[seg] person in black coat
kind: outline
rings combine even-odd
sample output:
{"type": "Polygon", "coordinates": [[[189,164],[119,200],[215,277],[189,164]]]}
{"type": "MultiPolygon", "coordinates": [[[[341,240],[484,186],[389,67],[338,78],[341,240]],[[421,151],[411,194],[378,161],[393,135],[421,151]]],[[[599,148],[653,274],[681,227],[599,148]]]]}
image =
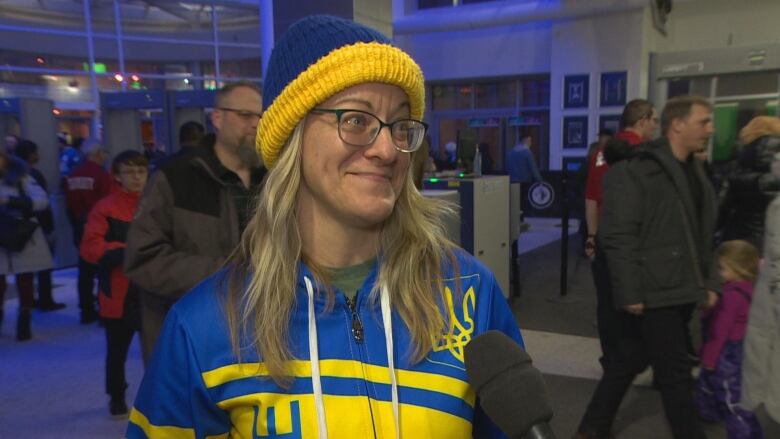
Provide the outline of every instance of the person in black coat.
{"type": "Polygon", "coordinates": [[[743,146],[739,152],[737,168],[727,179],[721,192],[718,221],[719,241],[743,239],[761,249],[763,244],[765,217],[767,207],[780,190],[780,179],[771,173],[771,166],[774,155],[780,152],[780,118],[768,116],[757,116],[740,131],[740,141],[743,146]]]}
{"type": "Polygon", "coordinates": [[[699,422],[693,398],[691,371],[689,323],[696,305],[709,308],[717,302],[720,283],[713,266],[712,238],[715,222],[715,194],[694,154],[705,148],[713,132],[712,105],[702,98],[682,96],[668,101],[661,114],[663,137],[644,145],[635,156],[611,166],[603,182],[604,202],[596,238],[597,246],[605,253],[614,304],[618,312],[617,321],[618,332],[617,351],[608,363],[574,437],[578,439],[598,439],[612,437],[611,428],[622,400],[637,374],[651,365],[662,399],[665,413],[675,439],[702,439],[706,437],[699,422]]]}

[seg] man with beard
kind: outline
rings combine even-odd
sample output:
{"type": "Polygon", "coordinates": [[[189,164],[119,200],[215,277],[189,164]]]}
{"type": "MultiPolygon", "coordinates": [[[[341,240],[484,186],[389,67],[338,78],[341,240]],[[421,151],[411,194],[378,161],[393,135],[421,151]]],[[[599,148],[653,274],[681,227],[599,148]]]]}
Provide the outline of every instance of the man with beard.
{"type": "Polygon", "coordinates": [[[141,296],[141,338],[144,360],[148,361],[166,315],[173,303],[199,282],[217,270],[237,244],[247,220],[250,201],[257,192],[264,173],[254,147],[254,141],[262,108],[261,93],[255,84],[247,82],[235,82],[227,85],[217,92],[211,119],[217,135],[207,135],[198,151],[164,162],[151,177],[127,236],[125,271],[128,277],[145,291],[141,296]]]}

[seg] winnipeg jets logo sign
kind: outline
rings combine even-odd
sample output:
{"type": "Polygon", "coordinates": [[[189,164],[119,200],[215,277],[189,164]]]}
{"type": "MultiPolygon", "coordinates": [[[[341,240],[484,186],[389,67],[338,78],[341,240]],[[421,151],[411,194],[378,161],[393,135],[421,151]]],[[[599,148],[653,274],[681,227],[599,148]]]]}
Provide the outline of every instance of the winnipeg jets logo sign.
{"type": "Polygon", "coordinates": [[[553,188],[548,182],[535,182],[530,188],[528,192],[528,200],[534,208],[539,210],[544,209],[552,205],[555,199],[555,193],[553,188]]]}

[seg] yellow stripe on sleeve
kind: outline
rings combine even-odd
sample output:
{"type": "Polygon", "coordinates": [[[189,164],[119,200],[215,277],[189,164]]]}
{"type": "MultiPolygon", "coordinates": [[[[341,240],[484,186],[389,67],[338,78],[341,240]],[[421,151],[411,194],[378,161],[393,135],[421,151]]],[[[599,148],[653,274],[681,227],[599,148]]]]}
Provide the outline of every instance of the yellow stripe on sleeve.
{"type": "MultiPolygon", "coordinates": [[[[139,411],[133,408],[129,417],[129,421],[143,430],[147,437],[157,439],[195,439],[196,435],[194,429],[171,426],[158,426],[151,424],[147,418],[139,411]]],[[[223,436],[214,436],[217,437],[225,437],[223,436]]]]}

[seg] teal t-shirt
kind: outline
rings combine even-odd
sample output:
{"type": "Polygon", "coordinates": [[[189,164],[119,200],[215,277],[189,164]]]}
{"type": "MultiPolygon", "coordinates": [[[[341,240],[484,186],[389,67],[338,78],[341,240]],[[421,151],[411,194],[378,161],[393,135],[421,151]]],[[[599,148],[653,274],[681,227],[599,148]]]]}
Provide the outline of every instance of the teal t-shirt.
{"type": "Polygon", "coordinates": [[[331,284],[342,291],[349,300],[354,298],[376,262],[376,258],[353,266],[339,268],[324,268],[330,278],[331,284]]]}

